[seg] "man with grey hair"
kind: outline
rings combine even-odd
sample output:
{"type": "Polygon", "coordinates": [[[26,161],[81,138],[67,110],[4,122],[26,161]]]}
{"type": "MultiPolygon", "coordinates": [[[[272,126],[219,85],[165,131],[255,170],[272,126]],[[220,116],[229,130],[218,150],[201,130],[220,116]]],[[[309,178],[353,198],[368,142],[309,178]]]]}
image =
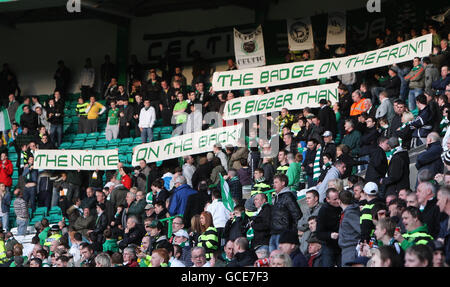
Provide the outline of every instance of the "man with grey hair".
{"type": "Polygon", "coordinates": [[[126,223],[126,227],[124,231],[123,240],[121,240],[118,244],[119,248],[124,249],[129,245],[132,244],[140,245],[143,238],[146,232],[142,224],[139,224],[139,221],[137,217],[133,215],[128,218],[126,223]]]}
{"type": "Polygon", "coordinates": [[[111,257],[106,253],[99,253],[95,258],[95,262],[96,266],[94,267],[111,267],[111,257]]]}
{"type": "Polygon", "coordinates": [[[228,162],[227,158],[225,154],[222,150],[222,145],[219,143],[215,143],[213,147],[213,151],[214,155],[220,159],[222,165],[227,172],[228,170],[228,162]]]}
{"type": "Polygon", "coordinates": [[[175,189],[169,205],[169,215],[174,216],[180,214],[184,214],[186,208],[186,204],[188,199],[190,195],[198,193],[194,190],[187,184],[186,176],[180,175],[175,180],[174,185],[175,189]]]}
{"type": "Polygon", "coordinates": [[[377,108],[376,113],[376,119],[385,118],[388,120],[388,121],[390,125],[392,121],[394,116],[394,111],[393,106],[388,96],[387,92],[384,91],[379,94],[380,106],[377,108]]]}
{"type": "Polygon", "coordinates": [[[191,252],[191,259],[194,264],[193,267],[211,267],[210,264],[210,262],[207,262],[205,254],[207,253],[203,247],[194,247],[191,252]]]}
{"type": "Polygon", "coordinates": [[[389,163],[386,177],[380,178],[380,183],[383,187],[384,193],[386,194],[392,191],[396,192],[402,189],[410,188],[409,177],[410,173],[409,168],[410,161],[409,158],[408,151],[404,149],[399,145],[399,141],[397,137],[391,137],[388,141],[389,148],[394,151],[390,160],[389,159],[389,163]]]}
{"type": "Polygon", "coordinates": [[[426,150],[418,155],[416,162],[416,167],[419,172],[426,169],[430,171],[431,175],[431,178],[434,178],[435,174],[442,173],[444,168],[443,163],[441,159],[441,155],[443,151],[440,142],[440,137],[436,132],[432,132],[427,135],[426,142],[427,146],[426,150]]]}
{"type": "Polygon", "coordinates": [[[417,197],[419,205],[419,208],[422,213],[423,219],[423,223],[427,223],[429,233],[433,238],[437,238],[440,230],[440,211],[437,205],[436,191],[435,187],[432,183],[428,182],[423,182],[418,185],[416,192],[417,197]]]}
{"type": "Polygon", "coordinates": [[[196,169],[196,168],[194,165],[195,161],[193,157],[190,155],[184,157],[184,162],[185,162],[182,168],[182,173],[183,175],[186,179],[189,186],[193,187],[192,184],[192,177],[196,169]]]}

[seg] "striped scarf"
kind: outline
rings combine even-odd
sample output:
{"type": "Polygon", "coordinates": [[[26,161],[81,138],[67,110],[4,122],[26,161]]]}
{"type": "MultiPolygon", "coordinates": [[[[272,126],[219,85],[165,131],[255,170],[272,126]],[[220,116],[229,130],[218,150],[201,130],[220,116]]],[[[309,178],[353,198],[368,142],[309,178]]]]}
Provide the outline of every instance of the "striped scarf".
{"type": "Polygon", "coordinates": [[[319,147],[316,152],[313,168],[313,180],[316,181],[319,179],[321,172],[320,168],[320,164],[321,148],[319,147]]]}

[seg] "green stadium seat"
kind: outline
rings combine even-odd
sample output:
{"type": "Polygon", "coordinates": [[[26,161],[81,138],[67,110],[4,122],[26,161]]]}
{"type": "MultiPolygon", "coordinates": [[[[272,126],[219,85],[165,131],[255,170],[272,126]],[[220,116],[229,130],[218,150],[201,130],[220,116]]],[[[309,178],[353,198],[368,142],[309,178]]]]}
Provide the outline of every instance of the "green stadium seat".
{"type": "Polygon", "coordinates": [[[59,149],[70,149],[72,145],[72,143],[70,142],[64,142],[60,145],[59,149]]]}
{"type": "Polygon", "coordinates": [[[30,226],[34,226],[35,223],[40,221],[45,217],[41,215],[38,216],[34,217],[30,220],[29,225],[30,226]]]}
{"type": "Polygon", "coordinates": [[[127,146],[120,146],[119,149],[119,154],[127,154],[129,149],[129,147],[127,146]]]}
{"type": "Polygon", "coordinates": [[[72,119],[72,124],[76,123],[77,125],[79,122],[79,117],[75,116],[71,116],[70,118],[72,119]]]}
{"type": "Polygon", "coordinates": [[[14,181],[15,178],[17,180],[19,176],[18,174],[18,170],[14,170],[11,177],[14,181]]]}
{"type": "Polygon", "coordinates": [[[56,214],[62,215],[62,212],[59,206],[55,206],[51,207],[51,208],[49,212],[49,215],[56,214]]]}
{"type": "Polygon", "coordinates": [[[99,132],[98,135],[97,140],[105,139],[106,137],[105,132],[99,132]]]}
{"type": "Polygon", "coordinates": [[[155,134],[159,134],[161,131],[163,127],[154,127],[153,130],[154,135],[155,134]]]}
{"type": "Polygon", "coordinates": [[[170,134],[161,134],[160,140],[161,139],[162,140],[171,138],[173,136],[170,134]]]}
{"type": "Polygon", "coordinates": [[[15,153],[10,153],[8,154],[8,158],[11,162],[15,163],[17,161],[18,155],[15,153]]]}
{"type": "Polygon", "coordinates": [[[86,139],[87,135],[88,134],[82,133],[80,134],[74,135],[76,136],[72,139],[75,141],[81,141],[79,140],[84,141],[86,139]]]}
{"type": "Polygon", "coordinates": [[[165,127],[161,127],[161,134],[172,134],[173,130],[173,127],[171,126],[163,126],[165,127]]]}
{"type": "Polygon", "coordinates": [[[97,141],[96,144],[97,148],[102,147],[107,147],[109,142],[110,141],[108,141],[105,139],[101,139],[97,141]]]}
{"type": "Polygon", "coordinates": [[[141,137],[138,137],[133,140],[133,145],[137,145],[142,144],[142,140],[141,137]]]}
{"type": "Polygon", "coordinates": [[[40,215],[45,216],[47,213],[47,207],[37,207],[33,214],[33,217],[38,216],[42,216],[40,215]]]}
{"type": "Polygon", "coordinates": [[[125,138],[123,139],[122,139],[119,145],[120,146],[131,146],[133,143],[133,138],[125,138]]]}
{"type": "Polygon", "coordinates": [[[97,132],[93,132],[95,133],[91,133],[86,136],[86,141],[93,140],[97,140],[97,139],[99,135],[99,133],[97,132]]]}
{"type": "Polygon", "coordinates": [[[119,161],[123,163],[126,163],[127,161],[127,156],[123,154],[119,154],[119,161]]]}
{"type": "Polygon", "coordinates": [[[117,147],[118,147],[121,141],[120,139],[110,139],[112,140],[108,141],[108,147],[112,146],[117,147]]]}
{"type": "Polygon", "coordinates": [[[63,215],[58,214],[54,214],[47,217],[47,218],[50,224],[56,224],[60,221],[61,221],[63,217],[61,216],[63,215]]]}
{"type": "Polygon", "coordinates": [[[130,164],[132,163],[132,154],[128,153],[127,156],[127,163],[130,164]]]}
{"type": "Polygon", "coordinates": [[[83,148],[84,142],[82,141],[74,141],[71,146],[70,149],[73,150],[78,150],[83,148]]]}
{"type": "Polygon", "coordinates": [[[17,152],[16,151],[16,150],[14,146],[10,146],[8,149],[8,154],[13,153],[17,152]]]}
{"type": "Polygon", "coordinates": [[[153,138],[152,141],[157,141],[161,140],[160,134],[153,134],[153,138]]]}
{"type": "Polygon", "coordinates": [[[68,117],[64,117],[64,119],[63,124],[66,125],[73,123],[72,122],[72,118],[68,117]]]}

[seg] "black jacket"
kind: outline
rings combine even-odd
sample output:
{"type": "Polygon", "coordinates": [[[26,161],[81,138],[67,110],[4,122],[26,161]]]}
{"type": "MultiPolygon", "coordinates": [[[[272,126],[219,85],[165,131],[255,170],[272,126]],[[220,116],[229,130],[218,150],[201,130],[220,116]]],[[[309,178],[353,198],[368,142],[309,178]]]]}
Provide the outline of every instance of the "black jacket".
{"type": "Polygon", "coordinates": [[[240,253],[235,254],[235,255],[232,261],[225,266],[227,267],[242,267],[253,266],[255,261],[259,259],[258,258],[253,250],[247,250],[247,251],[240,253]]]}
{"type": "Polygon", "coordinates": [[[316,149],[314,150],[307,149],[305,157],[303,162],[302,165],[306,174],[311,176],[312,174],[313,176],[313,167],[310,167],[309,164],[314,164],[316,154],[317,150],[316,149]]]}
{"type": "Polygon", "coordinates": [[[325,131],[330,131],[332,132],[334,137],[336,137],[337,131],[337,127],[336,116],[333,110],[328,106],[326,106],[319,109],[318,117],[320,121],[320,126],[322,126],[323,127],[325,131]]]}
{"type": "Polygon", "coordinates": [[[316,234],[318,239],[324,242],[328,247],[336,250],[340,250],[337,239],[332,239],[330,234],[334,232],[339,233],[339,228],[340,218],[342,210],[340,207],[336,207],[332,206],[327,202],[326,202],[319,211],[317,219],[317,223],[316,234]]]}
{"type": "Polygon", "coordinates": [[[402,116],[395,113],[393,118],[391,124],[388,129],[388,135],[389,137],[394,136],[396,136],[397,129],[401,127],[403,123],[401,121],[402,116]]]}
{"type": "Polygon", "coordinates": [[[428,169],[432,174],[433,178],[437,173],[443,173],[444,166],[441,159],[441,155],[443,151],[442,147],[439,141],[430,144],[425,151],[419,154],[416,161],[416,167],[419,172],[424,169],[428,169]]]}
{"type": "Polygon", "coordinates": [[[206,181],[210,178],[211,174],[213,168],[211,162],[208,162],[208,163],[201,165],[198,166],[192,177],[192,181],[193,189],[197,189],[200,182],[204,180],[206,181]]]}
{"type": "MultiPolygon", "coordinates": [[[[52,124],[59,124],[57,125],[63,124],[64,118],[64,107],[61,108],[61,106],[55,104],[55,106],[47,108],[48,122],[50,122],[52,124]],[[50,114],[52,114],[52,115],[50,118],[50,114]]],[[[36,118],[36,122],[37,124],[37,120],[36,118]]]]}
{"type": "Polygon", "coordinates": [[[108,220],[105,212],[103,212],[100,216],[96,218],[96,221],[93,233],[97,235],[101,235],[102,236],[105,229],[107,228],[108,224],[108,220]]]}
{"type": "Polygon", "coordinates": [[[428,200],[428,201],[423,211],[422,210],[423,223],[427,225],[429,233],[433,238],[437,238],[439,234],[440,228],[440,222],[445,218],[441,218],[440,208],[436,205],[437,201],[438,200],[435,196],[432,200],[428,200]]]}
{"type": "Polygon", "coordinates": [[[393,77],[391,77],[381,84],[385,89],[385,90],[387,93],[389,98],[397,98],[400,92],[401,81],[398,75],[393,77]]]}
{"type": "Polygon", "coordinates": [[[247,228],[249,221],[248,217],[244,215],[245,216],[234,217],[234,219],[229,219],[226,224],[224,228],[223,238],[225,238],[225,242],[229,242],[227,241],[230,240],[234,241],[236,238],[241,237],[246,237],[247,228]]]}
{"type": "Polygon", "coordinates": [[[348,154],[343,154],[336,159],[339,160],[345,163],[346,168],[345,172],[342,176],[341,178],[344,179],[350,176],[352,172],[353,167],[356,166],[360,165],[367,164],[367,161],[358,161],[356,160],[348,154]]]}
{"type": "Polygon", "coordinates": [[[36,113],[30,110],[31,111],[27,114],[23,113],[21,116],[20,121],[21,126],[23,127],[27,127],[30,133],[35,132],[37,128],[38,122],[38,117],[36,113]]]}
{"type": "Polygon", "coordinates": [[[359,154],[360,156],[370,154],[377,144],[377,140],[379,136],[380,136],[376,127],[375,126],[371,128],[366,128],[362,134],[360,140],[360,149],[359,154]]]}
{"type": "Polygon", "coordinates": [[[136,224],[135,228],[130,229],[128,233],[124,233],[123,238],[123,240],[119,242],[119,248],[122,249],[126,248],[129,244],[136,244],[138,247],[141,243],[141,241],[145,234],[146,233],[144,228],[142,224],[136,224]]]}
{"type": "Polygon", "coordinates": [[[379,184],[380,179],[384,177],[387,171],[388,167],[387,159],[386,156],[385,152],[381,147],[377,146],[378,147],[374,148],[370,155],[370,158],[365,178],[367,182],[371,181],[377,183],[375,184],[379,184]]]}
{"type": "Polygon", "coordinates": [[[188,228],[190,227],[190,223],[191,219],[194,215],[198,215],[203,211],[206,204],[211,198],[212,197],[205,192],[200,191],[196,193],[189,196],[186,205],[186,207],[184,215],[183,215],[185,223],[185,227],[188,228]]]}
{"type": "Polygon", "coordinates": [[[396,152],[392,157],[389,163],[387,175],[388,176],[383,179],[382,183],[385,187],[385,192],[387,193],[393,191],[397,192],[402,189],[410,188],[409,177],[410,172],[409,167],[410,162],[408,152],[405,150],[401,150],[403,151],[396,152]]]}
{"type": "MultiPolygon", "coordinates": [[[[322,155],[326,154],[324,153],[329,153],[332,157],[333,162],[335,161],[336,157],[336,145],[334,141],[333,141],[329,143],[325,143],[323,146],[322,155]]],[[[323,163],[322,158],[321,156],[321,164],[323,163]]]]}
{"type": "Polygon", "coordinates": [[[350,93],[346,93],[345,95],[340,95],[339,98],[339,106],[341,113],[342,118],[345,119],[349,118],[350,116],[350,110],[353,103],[352,97],[351,97],[350,93]]]}
{"type": "Polygon", "coordinates": [[[253,246],[264,245],[269,245],[270,238],[272,211],[272,206],[268,204],[264,204],[261,209],[258,215],[253,218],[251,225],[253,229],[254,233],[254,237],[252,243],[253,246]]]}
{"type": "Polygon", "coordinates": [[[271,234],[279,234],[286,230],[296,230],[298,220],[302,217],[302,213],[296,199],[295,195],[287,187],[282,190],[276,195],[274,197],[272,209],[271,234]]]}

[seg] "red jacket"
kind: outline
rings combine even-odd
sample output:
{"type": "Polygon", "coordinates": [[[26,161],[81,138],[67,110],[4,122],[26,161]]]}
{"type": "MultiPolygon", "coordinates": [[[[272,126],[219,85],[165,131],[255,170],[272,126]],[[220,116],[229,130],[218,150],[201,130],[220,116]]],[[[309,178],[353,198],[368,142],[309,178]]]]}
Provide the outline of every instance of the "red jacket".
{"type": "Polygon", "coordinates": [[[130,189],[132,186],[132,182],[131,178],[127,175],[123,176],[122,175],[121,183],[128,189],[130,189]]]}
{"type": "Polygon", "coordinates": [[[6,184],[4,185],[7,187],[11,187],[12,183],[12,179],[11,176],[13,172],[13,167],[12,162],[8,159],[3,163],[4,162],[0,162],[0,183],[6,184]]]}

